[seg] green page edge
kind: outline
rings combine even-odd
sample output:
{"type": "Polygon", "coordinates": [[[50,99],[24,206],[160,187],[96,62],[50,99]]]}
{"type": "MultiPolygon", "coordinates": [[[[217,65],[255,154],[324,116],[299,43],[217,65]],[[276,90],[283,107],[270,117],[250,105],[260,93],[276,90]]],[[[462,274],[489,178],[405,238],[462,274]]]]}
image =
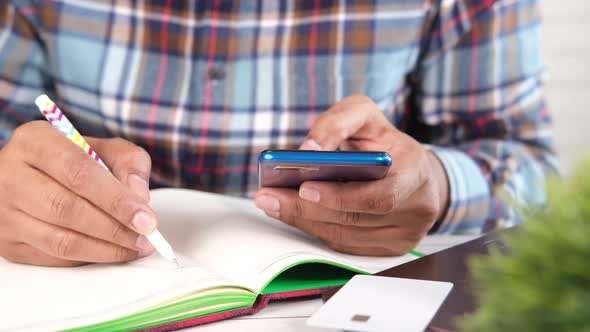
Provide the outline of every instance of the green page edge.
{"type": "Polygon", "coordinates": [[[131,330],[166,324],[168,323],[230,310],[241,308],[252,307],[258,295],[254,293],[249,293],[245,290],[242,292],[230,291],[218,294],[210,294],[202,298],[195,298],[183,301],[171,303],[166,305],[150,309],[109,321],[81,327],[65,330],[68,331],[85,332],[98,331],[131,330]],[[218,307],[202,311],[197,314],[193,313],[178,316],[171,318],[160,318],[163,316],[170,316],[201,307],[205,307],[218,305],[227,303],[231,303],[231,305],[218,307]]]}
{"type": "MultiPolygon", "coordinates": [[[[268,294],[320,288],[338,286],[344,285],[349,280],[356,274],[370,274],[369,272],[358,269],[339,263],[327,260],[317,259],[311,259],[309,260],[299,261],[284,268],[263,286],[261,294],[265,295],[268,294]],[[325,266],[329,266],[339,268],[333,271],[332,278],[328,278],[309,280],[302,282],[300,278],[297,283],[280,277],[286,277],[285,273],[297,267],[309,264],[316,264],[325,266]]],[[[426,255],[415,250],[410,250],[409,253],[419,258],[426,255]]],[[[319,273],[314,273],[313,276],[316,277],[321,276],[319,273]]]]}
{"type": "MultiPolygon", "coordinates": [[[[245,288],[243,292],[231,291],[208,295],[204,298],[196,298],[168,304],[109,321],[91,325],[65,330],[75,332],[88,332],[108,330],[127,330],[140,329],[207,315],[242,308],[252,307],[259,294],[249,293],[245,288]],[[194,308],[218,305],[231,302],[231,305],[218,307],[202,311],[197,314],[193,313],[169,318],[159,318],[163,316],[172,316],[194,308]]],[[[369,272],[331,261],[318,259],[311,259],[294,263],[284,268],[264,285],[260,294],[264,295],[269,294],[330,287],[343,285],[356,274],[369,274],[369,272]],[[299,271],[292,269],[303,266],[316,265],[320,268],[332,267],[330,278],[317,278],[301,281],[301,279],[289,279],[288,270],[295,274],[299,271]]],[[[412,251],[411,254],[420,257],[424,254],[412,251]]],[[[314,276],[322,276],[317,272],[314,276]]],[[[228,286],[236,289],[236,285],[228,286]]]]}
{"type": "MultiPolygon", "coordinates": [[[[358,269],[331,261],[318,259],[311,259],[298,262],[285,267],[263,286],[261,294],[265,295],[268,294],[313,289],[343,285],[356,274],[369,274],[369,272],[358,269]],[[296,279],[289,279],[289,272],[298,272],[294,268],[309,266],[311,265],[317,265],[317,267],[325,269],[328,267],[336,268],[330,271],[328,278],[322,277],[321,273],[317,273],[313,274],[314,279],[307,279],[302,281],[302,278],[296,279]]],[[[303,277],[312,275],[308,273],[298,275],[303,277]]]]}

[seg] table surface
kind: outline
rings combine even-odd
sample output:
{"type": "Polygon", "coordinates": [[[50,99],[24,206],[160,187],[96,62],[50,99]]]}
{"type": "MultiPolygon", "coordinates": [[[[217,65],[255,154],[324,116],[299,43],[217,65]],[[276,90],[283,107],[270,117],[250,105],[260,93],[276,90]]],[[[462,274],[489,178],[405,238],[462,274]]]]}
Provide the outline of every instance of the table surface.
{"type": "MultiPolygon", "coordinates": [[[[307,320],[324,302],[319,298],[314,299],[300,300],[291,300],[271,303],[259,313],[249,316],[244,316],[228,320],[186,329],[182,331],[208,332],[249,331],[260,331],[265,329],[271,331],[278,330],[286,332],[295,331],[328,331],[324,329],[311,327],[306,325],[307,320]]],[[[416,249],[426,254],[429,254],[446,249],[471,240],[478,236],[431,236],[431,241],[426,245],[419,245],[416,249]]]]}

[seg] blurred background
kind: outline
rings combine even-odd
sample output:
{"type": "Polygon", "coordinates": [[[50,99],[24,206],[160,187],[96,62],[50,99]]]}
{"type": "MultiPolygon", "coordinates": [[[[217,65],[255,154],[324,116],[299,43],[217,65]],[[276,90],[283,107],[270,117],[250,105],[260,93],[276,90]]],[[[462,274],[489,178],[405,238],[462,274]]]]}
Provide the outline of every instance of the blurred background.
{"type": "Polygon", "coordinates": [[[583,153],[590,154],[590,0],[541,0],[544,23],[544,54],[547,67],[548,79],[546,90],[548,104],[554,120],[557,149],[564,173],[567,174],[573,163],[583,153]]]}

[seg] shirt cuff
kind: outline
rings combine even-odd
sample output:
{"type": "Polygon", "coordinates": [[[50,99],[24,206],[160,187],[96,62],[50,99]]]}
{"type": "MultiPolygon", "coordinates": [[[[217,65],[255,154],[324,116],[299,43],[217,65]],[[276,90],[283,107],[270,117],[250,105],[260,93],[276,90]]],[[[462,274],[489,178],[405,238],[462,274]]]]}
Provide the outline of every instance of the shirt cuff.
{"type": "Polygon", "coordinates": [[[474,160],[465,153],[457,149],[432,146],[426,147],[431,150],[439,159],[443,165],[448,177],[449,183],[449,203],[448,208],[436,232],[440,234],[480,234],[483,230],[489,214],[488,213],[492,204],[491,193],[490,186],[483,173],[474,160]]]}

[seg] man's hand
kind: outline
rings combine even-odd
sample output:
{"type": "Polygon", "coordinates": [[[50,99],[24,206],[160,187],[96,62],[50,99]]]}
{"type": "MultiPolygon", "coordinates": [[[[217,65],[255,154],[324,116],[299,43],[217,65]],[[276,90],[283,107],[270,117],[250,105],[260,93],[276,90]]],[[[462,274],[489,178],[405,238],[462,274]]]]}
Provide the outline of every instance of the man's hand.
{"type": "Polygon", "coordinates": [[[5,147],[0,150],[0,256],[14,262],[46,266],[75,266],[90,262],[125,262],[152,253],[153,249],[145,236],[156,228],[155,213],[148,207],[149,195],[148,180],[152,161],[144,150],[122,139],[86,139],[112,171],[113,176],[46,121],[37,121],[20,126],[5,147]]]}
{"type": "Polygon", "coordinates": [[[256,205],[270,215],[323,240],[333,249],[351,254],[383,256],[404,254],[416,246],[445,211],[448,199],[448,182],[445,171],[437,157],[412,138],[396,129],[369,98],[361,96],[352,96],[343,100],[321,115],[314,124],[301,149],[312,150],[336,150],[386,151],[392,156],[393,164],[386,177],[377,181],[340,183],[332,182],[309,181],[302,184],[298,190],[271,188],[263,188],[256,195],[256,205]]]}

